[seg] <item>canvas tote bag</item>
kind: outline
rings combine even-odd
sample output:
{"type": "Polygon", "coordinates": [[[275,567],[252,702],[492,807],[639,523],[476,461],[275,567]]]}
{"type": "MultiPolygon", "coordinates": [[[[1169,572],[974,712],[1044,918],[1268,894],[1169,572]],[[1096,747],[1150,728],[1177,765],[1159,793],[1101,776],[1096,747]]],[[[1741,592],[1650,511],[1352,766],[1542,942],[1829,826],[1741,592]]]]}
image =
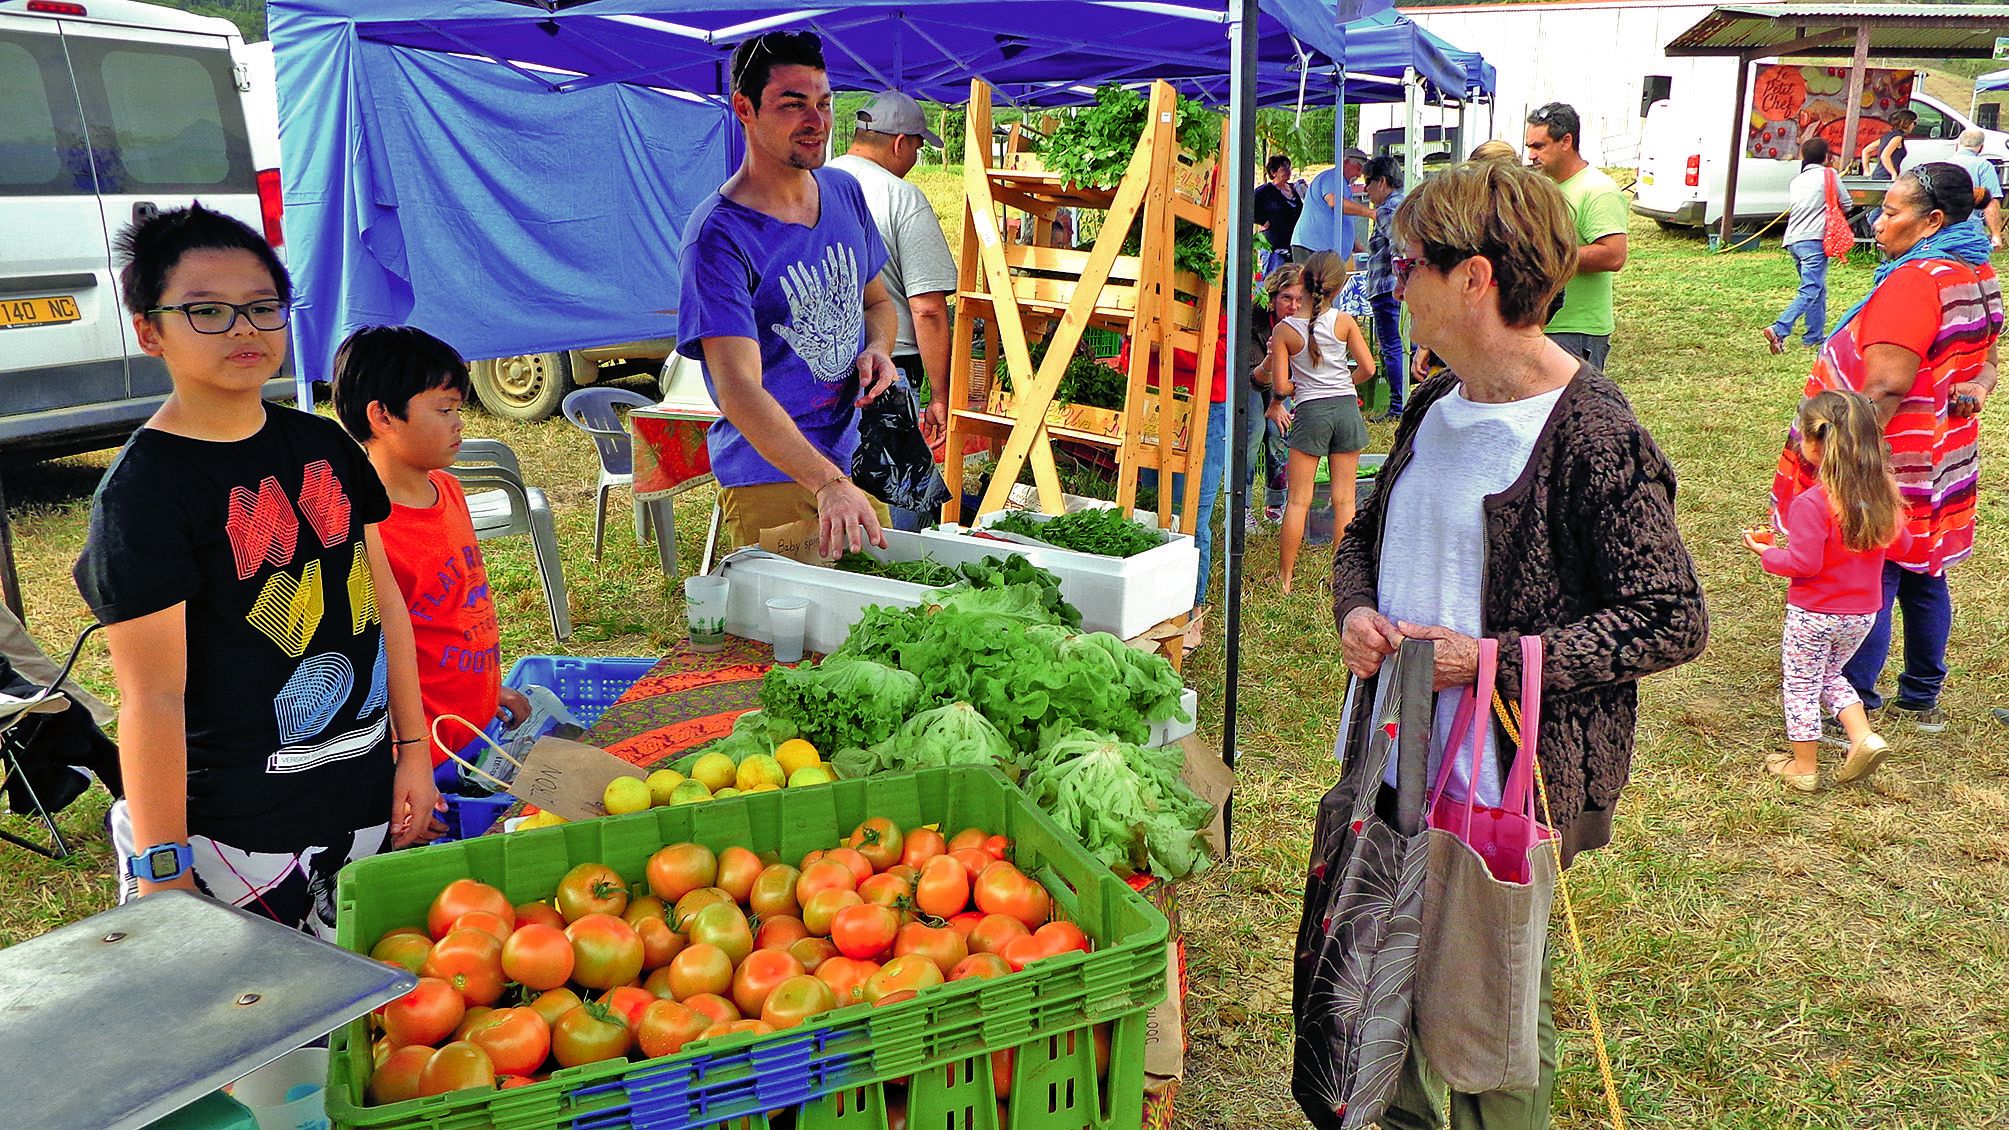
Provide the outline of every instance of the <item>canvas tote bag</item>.
{"type": "Polygon", "coordinates": [[[1293,1008],[1295,1027],[1293,1095],[1317,1130],[1358,1130],[1375,1123],[1385,1110],[1410,1050],[1413,981],[1420,933],[1427,840],[1424,823],[1428,746],[1433,720],[1434,643],[1410,639],[1377,677],[1394,681],[1379,718],[1374,716],[1375,679],[1356,684],[1343,738],[1344,766],[1341,781],[1320,800],[1294,965],[1293,1008]],[[1392,824],[1377,812],[1376,803],[1390,756],[1397,758],[1397,810],[1392,824]]]}
{"type": "Polygon", "coordinates": [[[1547,927],[1558,877],[1552,830],[1537,821],[1533,783],[1539,726],[1543,651],[1539,636],[1522,635],[1521,746],[1514,758],[1497,808],[1477,804],[1473,788],[1458,800],[1445,795],[1455,758],[1469,767],[1465,780],[1475,782],[1491,719],[1498,663],[1497,640],[1481,639],[1476,686],[1466,689],[1430,798],[1427,866],[1415,1006],[1416,1035],[1427,1065],[1455,1091],[1468,1094],[1535,1089],[1539,1072],[1537,1026],[1547,927]]]}

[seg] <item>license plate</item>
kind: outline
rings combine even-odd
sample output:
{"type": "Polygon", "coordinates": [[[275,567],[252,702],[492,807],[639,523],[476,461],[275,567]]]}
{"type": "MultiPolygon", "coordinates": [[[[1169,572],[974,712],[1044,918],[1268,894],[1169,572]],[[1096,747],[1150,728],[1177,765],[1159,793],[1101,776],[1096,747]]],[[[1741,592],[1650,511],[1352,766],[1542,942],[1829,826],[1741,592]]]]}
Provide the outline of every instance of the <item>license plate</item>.
{"type": "Polygon", "coordinates": [[[80,320],[81,314],[74,296],[52,296],[22,299],[0,299],[0,329],[72,322],[80,320]]]}

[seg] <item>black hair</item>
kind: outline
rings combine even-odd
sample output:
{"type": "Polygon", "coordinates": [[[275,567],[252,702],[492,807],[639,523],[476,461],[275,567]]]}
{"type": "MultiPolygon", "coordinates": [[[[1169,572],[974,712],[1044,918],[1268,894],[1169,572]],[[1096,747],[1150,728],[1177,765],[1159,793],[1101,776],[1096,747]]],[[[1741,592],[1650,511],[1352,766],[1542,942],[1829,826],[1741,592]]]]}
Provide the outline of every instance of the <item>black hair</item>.
{"type": "Polygon", "coordinates": [[[1286,154],[1277,153],[1268,158],[1265,165],[1266,173],[1272,177],[1280,169],[1288,169],[1291,165],[1291,160],[1286,154]]]}
{"type": "Polygon", "coordinates": [[[1574,148],[1581,152],[1581,122],[1577,111],[1569,103],[1553,102],[1541,106],[1529,115],[1526,124],[1544,126],[1551,141],[1559,142],[1565,135],[1572,138],[1574,148]]]}
{"type": "Polygon", "coordinates": [[[1817,165],[1825,165],[1830,155],[1830,145],[1824,138],[1816,137],[1804,141],[1801,146],[1802,167],[1817,165]]]}
{"type": "Polygon", "coordinates": [[[281,302],[292,301],[292,280],[283,264],[264,237],[236,218],[195,203],[188,207],[169,209],[130,223],[120,230],[113,243],[114,261],[120,265],[120,285],[128,312],[137,315],[159,306],[169,274],[187,252],[202,250],[247,250],[259,258],[270,275],[281,302]]]}
{"type": "Polygon", "coordinates": [[[1945,216],[1945,226],[1950,227],[1966,221],[1974,211],[1974,180],[1964,168],[1950,162],[1931,162],[1910,167],[1900,174],[1899,180],[1910,179],[1916,183],[1928,209],[1941,211],[1945,216]]]}
{"type": "Polygon", "coordinates": [[[377,326],[356,329],[339,347],[334,358],[331,398],[337,419],[356,441],[366,444],[373,436],[367,406],[380,401],[395,418],[405,419],[409,400],[422,393],[438,389],[457,391],[466,399],[473,393],[467,363],[452,346],[424,330],[410,326],[377,326]]]}
{"type": "Polygon", "coordinates": [[[729,65],[732,92],[747,95],[756,111],[760,110],[762,97],[773,67],[795,64],[821,71],[827,70],[820,37],[811,31],[773,31],[742,41],[733,51],[729,65]]]}
{"type": "Polygon", "coordinates": [[[1365,183],[1371,183],[1377,179],[1386,181],[1392,188],[1399,189],[1403,187],[1404,176],[1401,164],[1393,155],[1384,154],[1373,158],[1365,164],[1362,175],[1365,183]]]}

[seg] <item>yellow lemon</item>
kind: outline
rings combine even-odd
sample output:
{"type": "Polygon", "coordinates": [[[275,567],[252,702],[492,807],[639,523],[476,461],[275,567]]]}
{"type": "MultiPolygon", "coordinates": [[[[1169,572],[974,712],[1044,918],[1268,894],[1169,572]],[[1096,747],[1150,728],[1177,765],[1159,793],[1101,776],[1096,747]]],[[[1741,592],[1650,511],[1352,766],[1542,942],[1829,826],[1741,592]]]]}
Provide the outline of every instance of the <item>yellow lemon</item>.
{"type": "Polygon", "coordinates": [[[712,799],[728,799],[728,798],[741,795],[741,790],[735,787],[729,786],[720,790],[712,795],[712,799]]]}
{"type": "Polygon", "coordinates": [[[527,830],[555,826],[565,823],[564,818],[553,812],[547,811],[540,811],[525,817],[516,830],[527,830]]]}
{"type": "Polygon", "coordinates": [[[673,806],[678,806],[705,802],[713,799],[712,794],[702,781],[693,778],[680,783],[674,788],[669,803],[673,806]]]}
{"type": "Polygon", "coordinates": [[[674,770],[665,768],[656,770],[650,773],[646,781],[652,806],[664,806],[668,804],[673,791],[678,784],[685,780],[684,776],[674,770]]]}
{"type": "Polygon", "coordinates": [[[775,791],[781,791],[782,785],[770,781],[762,781],[742,791],[746,795],[775,791]]]}
{"type": "Polygon", "coordinates": [[[804,739],[797,738],[785,741],[777,747],[774,756],[786,776],[792,776],[798,769],[818,763],[821,759],[819,753],[813,745],[804,739]]]}
{"type": "Polygon", "coordinates": [[[650,807],[651,791],[647,783],[639,778],[620,776],[608,782],[603,792],[603,804],[609,815],[622,815],[641,811],[650,807]]]}
{"type": "Polygon", "coordinates": [[[785,783],[789,775],[777,758],[762,754],[755,754],[745,758],[738,767],[735,782],[740,790],[746,790],[759,783],[770,782],[778,785],[785,783]]]}
{"type": "Polygon", "coordinates": [[[828,765],[819,763],[802,767],[790,775],[787,784],[789,788],[794,788],[832,783],[836,778],[834,772],[828,765]]]}
{"type": "Polygon", "coordinates": [[[737,767],[728,755],[721,753],[713,752],[704,754],[692,765],[689,776],[693,780],[701,782],[709,792],[733,785],[736,779],[737,767]]]}

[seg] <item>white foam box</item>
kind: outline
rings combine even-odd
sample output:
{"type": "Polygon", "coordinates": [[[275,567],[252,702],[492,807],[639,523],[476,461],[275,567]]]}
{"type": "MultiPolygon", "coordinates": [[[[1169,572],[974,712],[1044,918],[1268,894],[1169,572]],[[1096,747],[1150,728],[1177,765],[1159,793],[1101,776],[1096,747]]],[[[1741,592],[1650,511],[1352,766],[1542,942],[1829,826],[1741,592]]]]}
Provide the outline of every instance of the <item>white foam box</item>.
{"type": "MultiPolygon", "coordinates": [[[[1125,559],[1041,546],[1026,545],[972,536],[972,531],[951,523],[916,535],[928,541],[937,559],[946,561],[950,546],[1006,547],[1024,553],[1036,564],[1057,575],[1062,597],[1081,611],[1084,631],[1105,631],[1129,641],[1157,624],[1190,611],[1199,567],[1198,548],[1191,535],[1159,530],[1155,525],[1139,522],[1139,526],[1166,537],[1164,544],[1125,559]]],[[[973,529],[982,529],[1016,511],[999,511],[980,515],[973,529]]],[[[1026,512],[1033,521],[1047,522],[1049,515],[1026,512]]]]}
{"type": "Polygon", "coordinates": [[[1183,688],[1180,697],[1180,706],[1187,720],[1183,722],[1168,720],[1152,724],[1146,746],[1157,747],[1169,745],[1190,735],[1196,731],[1198,695],[1192,688],[1183,688]]]}
{"type": "MultiPolygon", "coordinates": [[[[776,596],[801,596],[809,601],[804,644],[806,651],[828,653],[841,646],[868,606],[915,607],[936,588],[804,563],[757,552],[742,552],[727,558],[720,567],[729,584],[727,632],[742,637],[772,643],[765,601],[776,596]]],[[[912,561],[929,557],[952,566],[987,556],[980,551],[963,558],[951,558],[947,552],[913,534],[889,529],[884,531],[889,546],[883,550],[868,543],[864,552],[882,561],[912,561]]]]}

